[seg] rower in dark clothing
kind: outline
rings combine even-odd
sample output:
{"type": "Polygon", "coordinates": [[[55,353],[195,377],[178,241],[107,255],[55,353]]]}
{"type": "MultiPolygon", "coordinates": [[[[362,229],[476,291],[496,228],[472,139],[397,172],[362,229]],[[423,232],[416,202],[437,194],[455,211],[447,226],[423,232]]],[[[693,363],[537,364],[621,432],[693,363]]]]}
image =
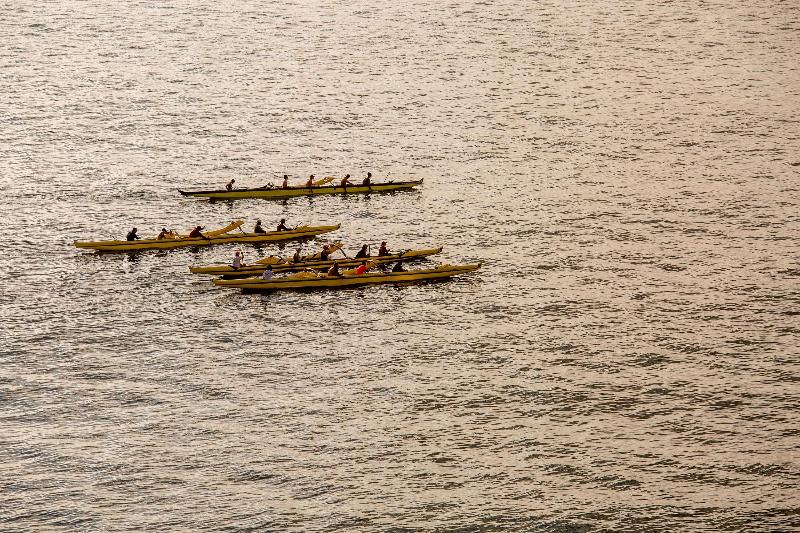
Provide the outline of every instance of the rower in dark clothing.
{"type": "Polygon", "coordinates": [[[285,224],[285,219],[281,219],[280,222],[277,227],[277,231],[288,231],[289,229],[285,224]]]}
{"type": "Polygon", "coordinates": [[[300,255],[301,250],[299,247],[294,254],[292,258],[292,262],[297,263],[301,261],[301,253],[300,255]]]}
{"type": "Polygon", "coordinates": [[[403,268],[403,265],[401,261],[398,261],[392,269],[392,272],[403,272],[407,271],[403,268]]]}
{"type": "Polygon", "coordinates": [[[366,177],[363,179],[362,184],[362,185],[369,186],[371,185],[371,172],[368,172],[366,177]]]}
{"type": "Polygon", "coordinates": [[[127,235],[126,238],[127,241],[134,241],[141,238],[137,235],[137,228],[134,227],[127,235]]]}
{"type": "Polygon", "coordinates": [[[356,253],[355,258],[366,258],[370,256],[368,250],[368,245],[364,244],[357,254],[356,253]]]}
{"type": "Polygon", "coordinates": [[[320,253],[319,261],[326,261],[328,260],[330,255],[329,247],[326,243],[326,245],[323,245],[323,247],[320,253]]]}
{"type": "Polygon", "coordinates": [[[346,188],[346,187],[351,184],[349,183],[350,175],[348,174],[341,180],[340,185],[340,186],[346,188]]]}
{"type": "Polygon", "coordinates": [[[226,188],[227,191],[231,191],[235,182],[235,179],[232,179],[227,183],[226,188]]]}
{"type": "Polygon", "coordinates": [[[386,241],[382,241],[379,250],[378,255],[381,256],[389,255],[391,253],[386,245],[386,241]]]}
{"type": "Polygon", "coordinates": [[[202,231],[203,227],[198,225],[190,232],[189,237],[192,238],[196,238],[201,237],[205,239],[210,240],[209,238],[202,234],[202,231]]]}
{"type": "Polygon", "coordinates": [[[341,274],[339,270],[338,263],[334,262],[327,272],[327,276],[332,277],[341,277],[341,274]]]}
{"type": "Polygon", "coordinates": [[[255,232],[253,233],[266,233],[261,224],[261,219],[257,220],[253,231],[255,232]]]}

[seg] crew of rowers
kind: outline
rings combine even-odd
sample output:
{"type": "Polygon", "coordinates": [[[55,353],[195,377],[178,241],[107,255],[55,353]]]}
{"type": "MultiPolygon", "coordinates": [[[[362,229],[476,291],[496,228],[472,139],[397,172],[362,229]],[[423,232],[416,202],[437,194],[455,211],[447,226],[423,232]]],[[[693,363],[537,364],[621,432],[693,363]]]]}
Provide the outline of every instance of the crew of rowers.
{"type": "MultiPolygon", "coordinates": [[[[297,248],[289,263],[300,263],[306,261],[330,261],[330,256],[333,252],[330,245],[324,244],[320,253],[307,257],[301,256],[301,248],[297,248]]],[[[362,259],[361,263],[355,268],[354,273],[357,275],[363,275],[371,268],[366,259],[370,257],[369,249],[369,245],[364,244],[355,256],[355,259],[362,259]]],[[[243,252],[236,250],[230,266],[236,270],[245,266],[243,252]]],[[[331,277],[339,277],[342,275],[339,269],[338,261],[334,261],[328,270],[326,274],[331,277]]],[[[387,245],[386,241],[382,241],[379,250],[378,257],[390,255],[390,251],[387,245]]],[[[262,279],[272,279],[274,273],[271,265],[267,265],[262,275],[262,279]]],[[[391,272],[405,272],[402,261],[397,261],[391,272]]],[[[277,258],[277,262],[281,263],[284,261],[277,258]]]]}
{"type": "MultiPolygon", "coordinates": [[[[284,174],[281,189],[298,188],[310,188],[322,186],[334,180],[331,178],[327,178],[321,181],[325,183],[315,183],[316,180],[315,175],[310,175],[303,187],[293,186],[292,188],[289,184],[289,176],[284,174]]],[[[355,184],[350,181],[351,177],[350,174],[346,174],[339,182],[339,186],[345,188],[349,186],[354,186],[355,184]]],[[[361,186],[370,186],[372,176],[371,172],[367,172],[367,175],[361,180],[361,186]]],[[[226,191],[230,191],[234,190],[235,179],[231,179],[225,186],[226,191]]],[[[274,184],[269,183],[263,188],[274,188],[274,184]]]]}
{"type": "MultiPolygon", "coordinates": [[[[179,235],[173,230],[167,230],[166,228],[162,228],[161,232],[157,235],[157,240],[172,239],[179,238],[179,235]]],[[[188,236],[190,238],[200,238],[209,239],[201,231],[205,228],[201,226],[195,226],[190,232],[188,236]]],[[[133,241],[141,239],[137,232],[138,232],[137,228],[133,228],[126,236],[126,241],[133,241]]],[[[262,234],[267,232],[262,226],[261,220],[259,218],[256,222],[253,232],[262,234]]],[[[288,231],[291,229],[286,226],[286,221],[283,217],[277,225],[276,231],[288,231]]]]}
{"type": "MultiPolygon", "coordinates": [[[[157,237],[156,240],[175,239],[180,236],[173,230],[167,230],[166,228],[162,228],[157,237]]],[[[191,230],[188,236],[190,238],[201,238],[208,239],[208,237],[202,234],[203,227],[198,225],[191,230]]],[[[125,240],[129,241],[133,241],[141,239],[137,232],[137,228],[133,228],[127,235],[125,240]]]]}
{"type": "MultiPolygon", "coordinates": [[[[260,219],[258,219],[254,227],[253,233],[267,233],[267,231],[262,227],[262,223],[260,219]]],[[[290,228],[287,227],[285,218],[282,218],[277,226],[276,231],[289,231],[290,228]]]]}

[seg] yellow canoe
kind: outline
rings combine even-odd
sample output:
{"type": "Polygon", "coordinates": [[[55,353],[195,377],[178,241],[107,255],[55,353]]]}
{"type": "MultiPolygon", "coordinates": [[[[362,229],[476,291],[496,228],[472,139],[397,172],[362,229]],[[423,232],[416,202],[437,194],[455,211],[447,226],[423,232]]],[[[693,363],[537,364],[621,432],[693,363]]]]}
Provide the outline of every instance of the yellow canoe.
{"type": "Polygon", "coordinates": [[[325,274],[317,274],[313,272],[305,272],[264,280],[260,278],[232,279],[214,279],[213,283],[219,286],[254,291],[266,291],[287,289],[340,288],[391,283],[404,283],[428,280],[445,279],[453,276],[472,272],[480,268],[481,264],[469,264],[465,265],[441,265],[432,269],[419,269],[400,272],[368,272],[362,275],[346,272],[336,277],[330,277],[325,274]]]}
{"type": "MultiPolygon", "coordinates": [[[[376,265],[394,262],[421,259],[442,252],[442,247],[431,249],[409,250],[404,252],[382,256],[374,256],[363,259],[339,259],[323,261],[306,257],[298,263],[294,263],[272,256],[260,260],[255,264],[246,265],[236,269],[229,265],[191,266],[189,271],[196,274],[204,274],[221,276],[225,279],[231,279],[251,277],[261,275],[269,263],[275,273],[294,272],[307,269],[320,270],[326,270],[336,262],[340,268],[349,268],[358,266],[364,260],[376,265]],[[272,262],[265,262],[270,258],[272,262]]],[[[313,255],[318,257],[318,253],[313,255]]]]}
{"type": "Polygon", "coordinates": [[[294,186],[286,188],[259,188],[224,190],[178,190],[182,196],[201,197],[217,200],[231,200],[249,198],[274,199],[281,199],[300,196],[311,196],[327,194],[362,194],[408,190],[422,184],[423,180],[415,181],[374,183],[368,186],[357,184],[353,184],[343,188],[339,185],[325,185],[309,187],[301,186],[294,186]]]}
{"type": "Polygon", "coordinates": [[[230,233],[231,231],[240,227],[244,221],[236,221],[223,228],[203,233],[204,237],[191,238],[187,236],[179,236],[175,238],[158,239],[154,238],[131,241],[116,240],[100,241],[75,241],[73,246],[86,249],[93,249],[100,252],[125,252],[156,249],[170,249],[182,247],[203,246],[232,243],[255,244],[299,239],[311,237],[339,229],[340,225],[328,226],[302,226],[286,231],[276,231],[264,233],[230,233]]]}

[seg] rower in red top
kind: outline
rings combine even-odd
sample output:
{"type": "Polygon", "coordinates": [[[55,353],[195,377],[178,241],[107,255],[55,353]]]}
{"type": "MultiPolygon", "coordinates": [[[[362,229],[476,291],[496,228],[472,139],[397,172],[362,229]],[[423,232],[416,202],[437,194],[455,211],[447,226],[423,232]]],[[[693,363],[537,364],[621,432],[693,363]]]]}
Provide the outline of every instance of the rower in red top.
{"type": "Polygon", "coordinates": [[[367,263],[366,261],[362,261],[362,262],[355,270],[355,274],[358,275],[362,275],[366,273],[368,269],[367,263]]]}

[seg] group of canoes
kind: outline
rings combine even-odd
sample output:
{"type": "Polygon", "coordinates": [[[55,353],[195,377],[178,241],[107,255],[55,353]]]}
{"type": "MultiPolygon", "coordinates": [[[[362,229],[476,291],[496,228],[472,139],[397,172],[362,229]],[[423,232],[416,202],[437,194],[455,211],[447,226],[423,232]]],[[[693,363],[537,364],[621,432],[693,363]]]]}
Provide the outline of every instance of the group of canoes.
{"type": "MultiPolygon", "coordinates": [[[[328,288],[439,279],[477,270],[481,264],[457,265],[441,265],[434,268],[405,270],[405,262],[430,256],[441,252],[442,248],[392,252],[383,241],[376,255],[371,255],[371,247],[365,244],[352,258],[348,256],[340,243],[324,244],[318,253],[303,256],[299,247],[291,258],[269,256],[245,264],[243,252],[236,250],[230,264],[189,267],[192,273],[220,276],[212,282],[219,286],[255,290],[268,290],[321,287],[328,288]],[[340,252],[343,258],[332,258],[334,252],[340,252]]],[[[163,228],[156,237],[142,238],[135,227],[127,235],[125,240],[75,241],[75,247],[105,252],[136,252],[142,250],[205,246],[217,244],[258,244],[310,238],[339,229],[341,225],[288,227],[282,218],[273,232],[263,228],[261,220],[257,220],[251,233],[241,229],[245,221],[237,220],[221,228],[207,231],[198,224],[185,234],[163,228]]],[[[303,186],[288,186],[288,175],[284,175],[283,182],[279,188],[271,184],[258,189],[235,189],[235,178],[229,181],[223,191],[180,191],[184,196],[203,196],[213,199],[266,198],[282,198],[301,195],[379,191],[409,189],[423,181],[372,184],[370,172],[358,184],[352,184],[348,173],[337,185],[327,186],[334,178],[328,177],[317,181],[312,174],[303,186]]]]}

